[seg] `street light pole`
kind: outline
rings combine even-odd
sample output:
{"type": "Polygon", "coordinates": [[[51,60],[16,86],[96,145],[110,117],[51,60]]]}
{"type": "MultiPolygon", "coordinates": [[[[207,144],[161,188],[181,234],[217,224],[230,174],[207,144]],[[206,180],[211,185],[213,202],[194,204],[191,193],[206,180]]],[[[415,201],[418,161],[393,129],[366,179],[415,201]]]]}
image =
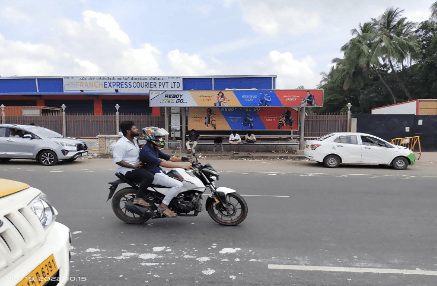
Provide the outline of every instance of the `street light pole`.
{"type": "Polygon", "coordinates": [[[1,120],[2,124],[5,124],[5,113],[4,111],[5,107],[3,104],[0,106],[1,110],[1,120]]]}
{"type": "Polygon", "coordinates": [[[119,128],[120,121],[118,120],[120,119],[119,116],[119,108],[120,108],[119,104],[117,104],[115,105],[116,111],[116,134],[118,135],[120,131],[119,128]]]}
{"type": "Polygon", "coordinates": [[[62,115],[63,119],[63,127],[62,132],[63,137],[66,137],[66,116],[65,112],[66,106],[65,104],[62,104],[61,108],[63,109],[62,115]]]}
{"type": "Polygon", "coordinates": [[[351,103],[348,103],[347,105],[348,109],[347,118],[347,132],[350,132],[351,131],[350,126],[351,128],[350,124],[351,126],[351,112],[350,110],[352,106],[351,103]]]}

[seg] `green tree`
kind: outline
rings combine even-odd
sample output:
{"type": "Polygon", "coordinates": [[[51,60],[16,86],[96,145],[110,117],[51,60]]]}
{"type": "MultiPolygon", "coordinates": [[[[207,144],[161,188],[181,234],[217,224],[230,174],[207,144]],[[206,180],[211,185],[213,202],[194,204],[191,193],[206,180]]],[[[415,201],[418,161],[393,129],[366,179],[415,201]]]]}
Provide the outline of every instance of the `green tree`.
{"type": "MultiPolygon", "coordinates": [[[[359,88],[362,88],[364,81],[362,77],[367,75],[370,69],[375,73],[386,88],[391,96],[394,104],[396,102],[396,98],[393,92],[382,76],[379,70],[381,64],[378,56],[374,52],[376,48],[375,39],[377,39],[378,35],[373,24],[369,22],[362,24],[360,24],[358,29],[352,29],[351,33],[354,37],[340,49],[344,52],[344,56],[347,64],[345,66],[350,76],[348,80],[351,82],[355,81],[359,88]],[[356,76],[353,76],[354,72],[356,76]]],[[[347,87],[348,82],[345,82],[347,87]]]]}
{"type": "Polygon", "coordinates": [[[407,18],[401,17],[404,10],[395,9],[392,7],[386,10],[378,19],[372,19],[377,35],[375,39],[375,46],[373,50],[374,56],[378,57],[384,62],[388,62],[392,72],[398,81],[402,89],[410,100],[413,100],[413,98],[403,82],[400,78],[397,70],[394,66],[393,62],[403,64],[404,60],[408,57],[414,60],[420,58],[420,47],[415,35],[413,34],[414,23],[407,21],[407,18]]]}
{"type": "Polygon", "coordinates": [[[437,20],[437,1],[433,3],[430,8],[431,10],[431,15],[430,19],[433,20],[437,20]]]}

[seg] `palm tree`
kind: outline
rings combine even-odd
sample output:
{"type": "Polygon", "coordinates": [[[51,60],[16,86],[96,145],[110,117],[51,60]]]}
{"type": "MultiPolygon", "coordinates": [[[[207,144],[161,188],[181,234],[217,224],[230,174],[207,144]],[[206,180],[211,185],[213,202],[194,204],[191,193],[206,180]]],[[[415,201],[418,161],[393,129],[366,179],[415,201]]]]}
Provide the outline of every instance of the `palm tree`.
{"type": "Polygon", "coordinates": [[[432,19],[437,20],[437,1],[433,3],[430,8],[431,10],[431,15],[430,19],[432,20],[434,20],[432,19]]]}
{"type": "Polygon", "coordinates": [[[392,7],[386,10],[378,19],[372,19],[374,25],[377,33],[377,36],[375,40],[376,46],[373,52],[375,56],[381,58],[383,62],[388,62],[392,71],[408,98],[413,101],[413,99],[400,78],[397,71],[394,66],[393,61],[401,63],[409,56],[412,59],[418,59],[420,54],[420,46],[416,38],[413,34],[414,23],[408,22],[406,18],[401,16],[404,10],[395,9],[392,7]]]}
{"type": "Polygon", "coordinates": [[[351,30],[351,34],[356,36],[341,48],[344,53],[346,61],[344,60],[342,69],[347,70],[348,78],[349,78],[345,83],[344,87],[347,88],[351,83],[360,89],[360,94],[365,81],[364,79],[370,69],[375,72],[380,80],[389,92],[394,103],[396,103],[396,99],[393,92],[381,75],[379,71],[380,64],[379,59],[374,53],[375,45],[375,40],[377,37],[377,33],[373,24],[368,22],[362,25],[360,24],[358,29],[351,30]]]}

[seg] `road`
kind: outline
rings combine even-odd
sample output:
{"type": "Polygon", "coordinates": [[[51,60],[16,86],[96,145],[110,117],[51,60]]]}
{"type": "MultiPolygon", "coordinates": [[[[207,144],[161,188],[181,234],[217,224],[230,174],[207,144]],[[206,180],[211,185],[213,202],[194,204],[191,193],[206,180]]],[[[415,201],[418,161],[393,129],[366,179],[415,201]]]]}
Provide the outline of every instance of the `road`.
{"type": "Polygon", "coordinates": [[[159,219],[143,225],[127,225],[118,220],[112,212],[110,202],[106,202],[109,181],[114,180],[114,165],[110,159],[87,159],[46,168],[30,161],[13,161],[0,165],[0,177],[26,182],[46,193],[59,213],[57,220],[70,228],[73,234],[73,243],[70,285],[329,285],[435,285],[437,280],[436,219],[437,213],[435,187],[437,183],[437,173],[432,163],[414,166],[405,171],[397,171],[381,166],[345,166],[335,169],[326,169],[312,162],[270,161],[210,161],[222,173],[218,185],[233,188],[245,197],[249,207],[248,218],[238,227],[225,227],[215,224],[205,211],[197,217],[180,217],[176,219],[159,219]]]}

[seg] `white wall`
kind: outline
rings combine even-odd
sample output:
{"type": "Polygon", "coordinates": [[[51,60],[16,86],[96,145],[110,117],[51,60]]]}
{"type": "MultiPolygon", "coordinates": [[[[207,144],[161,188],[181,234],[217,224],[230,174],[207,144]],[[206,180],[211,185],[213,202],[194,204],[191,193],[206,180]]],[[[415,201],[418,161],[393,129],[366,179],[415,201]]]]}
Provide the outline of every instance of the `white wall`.
{"type": "Polygon", "coordinates": [[[411,114],[415,115],[416,113],[416,101],[410,101],[412,102],[408,102],[379,108],[373,109],[372,110],[372,114],[411,114]]]}

